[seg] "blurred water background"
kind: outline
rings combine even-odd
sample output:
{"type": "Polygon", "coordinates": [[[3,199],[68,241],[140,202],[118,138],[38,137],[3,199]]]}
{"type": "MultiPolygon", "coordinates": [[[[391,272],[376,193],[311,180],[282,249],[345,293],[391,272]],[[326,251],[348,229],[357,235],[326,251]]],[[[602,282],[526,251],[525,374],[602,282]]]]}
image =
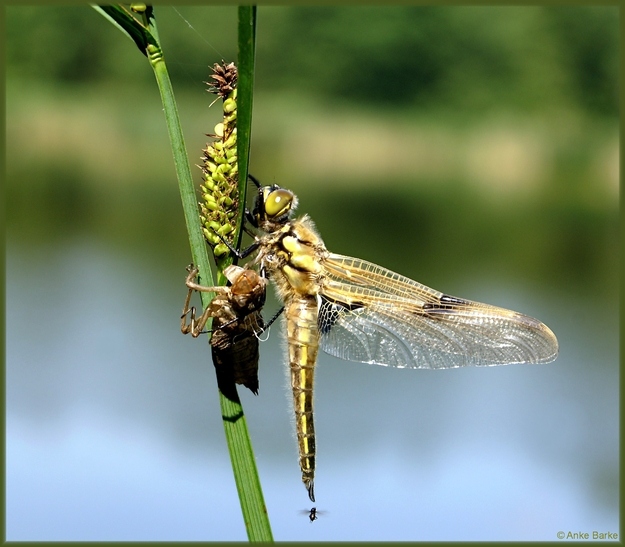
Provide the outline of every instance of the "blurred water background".
{"type": "MultiPolygon", "coordinates": [[[[275,539],[282,540],[556,540],[557,532],[619,532],[618,202],[619,198],[618,7],[264,7],[258,8],[258,39],[251,170],[261,181],[294,189],[331,250],[373,261],[450,294],[503,306],[540,318],[557,334],[562,352],[554,364],[440,371],[396,370],[319,357],[316,405],[318,443],[317,508],[328,512],[313,523],[297,512],[310,507],[298,468],[279,326],[261,347],[260,396],[242,395],[275,539]]],[[[160,100],[147,60],[118,31],[89,7],[8,6],[7,13],[6,350],[6,539],[14,540],[246,540],[222,428],[213,368],[206,340],[183,337],[178,329],[189,250],[160,100]]],[[[202,149],[220,114],[205,90],[209,64],[236,59],[236,8],[201,7],[155,8],[192,162],[199,163],[202,149]]],[[[273,298],[267,314],[279,307],[273,298]]]]}

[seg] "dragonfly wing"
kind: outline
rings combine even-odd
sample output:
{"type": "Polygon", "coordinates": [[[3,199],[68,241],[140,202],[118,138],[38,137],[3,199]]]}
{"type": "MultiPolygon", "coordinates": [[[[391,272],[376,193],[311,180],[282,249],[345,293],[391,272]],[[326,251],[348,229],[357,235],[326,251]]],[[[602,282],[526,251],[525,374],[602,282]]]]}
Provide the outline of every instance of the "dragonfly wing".
{"type": "Polygon", "coordinates": [[[359,362],[394,366],[399,367],[418,367],[416,359],[402,338],[398,323],[387,326],[384,315],[372,314],[370,308],[348,308],[337,302],[333,302],[322,297],[319,312],[319,328],[321,333],[320,346],[325,352],[342,359],[359,362]]]}
{"type": "Polygon", "coordinates": [[[331,255],[325,263],[327,274],[320,299],[319,327],[322,335],[321,346],[327,353],[348,360],[399,367],[420,368],[450,368],[471,365],[482,366],[521,363],[546,363],[555,359],[558,349],[556,338],[544,324],[530,317],[501,308],[449,296],[373,264],[353,258],[331,255]]]}

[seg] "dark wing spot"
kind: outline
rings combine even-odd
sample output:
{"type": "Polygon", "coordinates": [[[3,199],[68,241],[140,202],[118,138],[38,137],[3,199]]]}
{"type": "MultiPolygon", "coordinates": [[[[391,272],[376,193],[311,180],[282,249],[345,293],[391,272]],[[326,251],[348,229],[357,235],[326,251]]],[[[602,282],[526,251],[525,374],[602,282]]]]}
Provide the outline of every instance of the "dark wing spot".
{"type": "Polygon", "coordinates": [[[450,311],[451,307],[449,306],[467,305],[469,302],[465,300],[448,295],[443,294],[440,298],[439,302],[433,303],[426,303],[422,306],[424,310],[433,311],[450,311]]]}
{"type": "Polygon", "coordinates": [[[466,304],[469,303],[465,300],[448,295],[442,295],[440,299],[441,303],[454,304],[466,304]]]}
{"type": "Polygon", "coordinates": [[[362,304],[356,303],[350,305],[334,302],[324,297],[321,297],[321,303],[318,315],[318,327],[321,334],[327,334],[345,311],[353,311],[364,307],[362,304]]]}

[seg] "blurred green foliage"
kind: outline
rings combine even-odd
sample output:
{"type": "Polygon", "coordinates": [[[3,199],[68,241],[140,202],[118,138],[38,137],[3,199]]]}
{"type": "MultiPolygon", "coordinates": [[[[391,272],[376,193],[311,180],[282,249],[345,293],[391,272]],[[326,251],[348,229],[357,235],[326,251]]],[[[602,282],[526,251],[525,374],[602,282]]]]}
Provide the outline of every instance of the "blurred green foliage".
{"type": "MultiPolygon", "coordinates": [[[[297,192],[331,249],[379,262],[399,271],[422,271],[424,283],[448,275],[477,276],[502,265],[555,288],[569,281],[609,297],[618,289],[618,138],[619,14],[617,6],[517,7],[329,7],[261,6],[258,11],[257,54],[251,169],[263,182],[284,184],[297,192]],[[396,237],[405,233],[411,252],[397,254],[396,237]]],[[[97,237],[114,239],[116,245],[150,245],[183,264],[188,262],[183,223],[165,127],[152,71],[131,41],[89,7],[8,6],[7,12],[7,227],[12,234],[35,238],[88,230],[97,237]]],[[[155,10],[161,40],[177,97],[191,161],[196,164],[219,113],[204,90],[210,63],[236,59],[237,7],[192,6],[160,7],[155,10]]]]}
{"type": "MultiPolygon", "coordinates": [[[[432,108],[485,109],[494,103],[533,111],[560,106],[564,103],[596,115],[615,115],[618,111],[618,8],[614,6],[522,7],[427,7],[423,6],[361,7],[260,7],[258,23],[258,91],[280,91],[296,89],[354,103],[386,103],[432,108]]],[[[71,7],[24,6],[7,8],[7,63],[10,74],[72,82],[95,83],[130,77],[128,64],[117,62],[119,53],[128,46],[115,29],[81,6],[71,7]]],[[[198,36],[191,32],[179,32],[186,24],[172,8],[158,7],[156,13],[165,47],[183,62],[169,63],[173,79],[192,86],[206,79],[206,50],[198,47],[198,36]]],[[[178,10],[211,45],[220,50],[216,56],[232,60],[236,55],[236,7],[182,7],[178,10]]],[[[147,85],[153,85],[148,71],[131,74],[147,85]]]]}

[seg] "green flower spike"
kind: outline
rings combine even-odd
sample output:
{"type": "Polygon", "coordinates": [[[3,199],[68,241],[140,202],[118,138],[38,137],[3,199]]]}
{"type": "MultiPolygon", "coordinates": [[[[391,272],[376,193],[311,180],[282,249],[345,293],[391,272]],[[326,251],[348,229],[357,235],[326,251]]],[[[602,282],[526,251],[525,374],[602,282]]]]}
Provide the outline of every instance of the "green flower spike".
{"type": "Polygon", "coordinates": [[[208,143],[203,152],[203,163],[201,167],[204,179],[201,189],[200,216],[202,223],[202,231],[216,258],[226,255],[229,250],[219,236],[233,243],[232,239],[235,229],[233,223],[237,213],[238,199],[237,131],[236,127],[237,111],[236,99],[237,95],[237,69],[234,63],[223,63],[212,66],[211,82],[206,82],[209,86],[208,91],[217,95],[223,100],[223,121],[215,126],[213,134],[206,134],[215,141],[208,143]]]}

